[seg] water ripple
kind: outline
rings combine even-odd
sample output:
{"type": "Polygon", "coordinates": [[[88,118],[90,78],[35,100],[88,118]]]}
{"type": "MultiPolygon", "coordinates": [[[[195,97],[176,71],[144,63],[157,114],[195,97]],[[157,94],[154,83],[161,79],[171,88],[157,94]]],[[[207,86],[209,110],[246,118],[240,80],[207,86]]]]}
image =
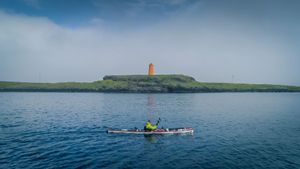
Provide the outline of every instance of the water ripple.
{"type": "Polygon", "coordinates": [[[0,168],[84,168],[236,168],[300,168],[300,115],[299,94],[274,93],[270,94],[262,93],[250,93],[190,94],[112,94],[90,93],[0,93],[0,168]],[[125,128],[142,127],[147,119],[155,121],[159,118],[163,119],[161,123],[164,127],[170,127],[189,126],[195,129],[194,135],[150,136],[136,135],[118,135],[106,133],[107,128],[125,128]]]}

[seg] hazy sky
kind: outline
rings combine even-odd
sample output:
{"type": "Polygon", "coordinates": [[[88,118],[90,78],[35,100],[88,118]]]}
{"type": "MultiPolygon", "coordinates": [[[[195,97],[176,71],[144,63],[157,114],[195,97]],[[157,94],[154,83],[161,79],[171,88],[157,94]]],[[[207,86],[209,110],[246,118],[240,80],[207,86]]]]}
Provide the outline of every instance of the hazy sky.
{"type": "Polygon", "coordinates": [[[156,0],[37,0],[0,0],[0,81],[20,81],[43,82],[76,81],[93,81],[101,79],[104,75],[119,74],[146,74],[149,62],[155,63],[156,73],[163,74],[185,74],[195,77],[198,81],[217,82],[266,83],[300,85],[300,1],[295,0],[156,0]]]}

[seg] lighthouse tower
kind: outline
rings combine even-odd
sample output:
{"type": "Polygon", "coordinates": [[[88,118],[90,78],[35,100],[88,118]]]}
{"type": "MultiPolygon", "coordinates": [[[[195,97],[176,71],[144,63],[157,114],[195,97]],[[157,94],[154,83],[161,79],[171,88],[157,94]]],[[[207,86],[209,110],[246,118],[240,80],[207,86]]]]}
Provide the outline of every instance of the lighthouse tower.
{"type": "Polygon", "coordinates": [[[149,65],[148,75],[151,76],[155,75],[154,74],[154,66],[151,62],[149,65]]]}

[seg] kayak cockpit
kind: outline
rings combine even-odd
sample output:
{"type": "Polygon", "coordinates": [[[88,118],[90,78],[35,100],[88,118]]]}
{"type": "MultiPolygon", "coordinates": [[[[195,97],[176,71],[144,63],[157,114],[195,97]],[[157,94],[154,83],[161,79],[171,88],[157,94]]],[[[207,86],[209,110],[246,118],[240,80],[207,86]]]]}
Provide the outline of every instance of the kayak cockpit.
{"type": "Polygon", "coordinates": [[[191,134],[195,131],[191,128],[171,128],[169,129],[159,129],[148,131],[149,130],[133,129],[109,129],[108,128],[107,133],[115,133],[132,134],[186,134],[190,133],[191,134]]]}

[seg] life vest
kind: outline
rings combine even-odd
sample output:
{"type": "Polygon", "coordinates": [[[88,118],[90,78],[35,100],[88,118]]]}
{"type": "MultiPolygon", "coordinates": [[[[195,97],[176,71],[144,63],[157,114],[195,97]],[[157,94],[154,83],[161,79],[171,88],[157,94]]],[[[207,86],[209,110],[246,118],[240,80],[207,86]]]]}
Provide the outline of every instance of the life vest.
{"type": "Polygon", "coordinates": [[[148,122],[147,121],[145,128],[147,130],[153,130],[157,129],[157,126],[156,125],[152,125],[152,123],[148,122]]]}

